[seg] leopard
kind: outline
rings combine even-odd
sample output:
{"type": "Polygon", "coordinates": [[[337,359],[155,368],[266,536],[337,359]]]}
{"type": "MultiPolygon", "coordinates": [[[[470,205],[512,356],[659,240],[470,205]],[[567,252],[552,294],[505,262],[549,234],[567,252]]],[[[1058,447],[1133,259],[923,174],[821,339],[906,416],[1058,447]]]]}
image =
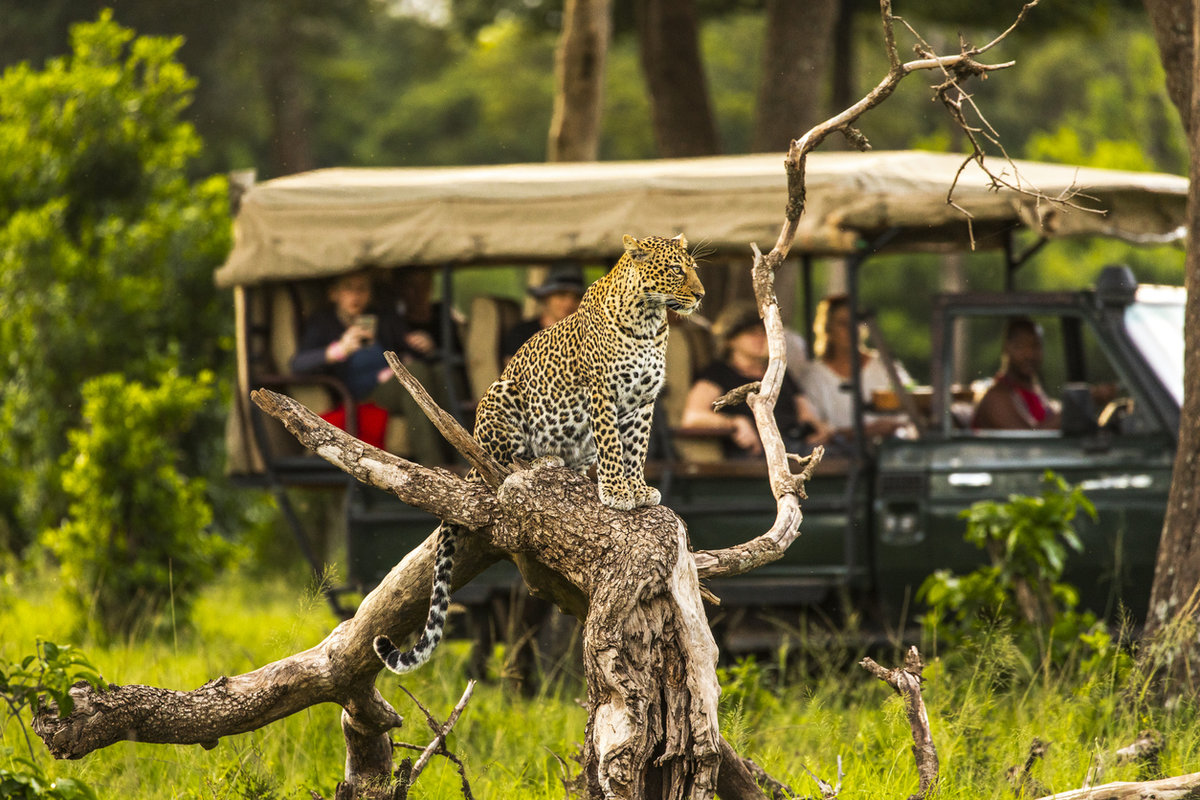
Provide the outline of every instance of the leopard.
{"type": "MultiPolygon", "coordinates": [[[[567,467],[582,473],[596,463],[598,499],[604,506],[624,512],[661,503],[660,490],[648,485],[644,474],[655,402],[664,384],[669,311],[687,317],[698,309],[705,293],[685,235],[636,237],[627,234],[621,239],[625,250],[613,268],[587,288],[576,311],[553,325],[534,334],[516,353],[478,403],[473,436],[502,465],[556,457],[567,467]]],[[[374,650],[390,671],[402,674],[416,669],[429,659],[443,636],[449,603],[454,552],[465,531],[464,527],[444,522],[439,526],[429,615],[421,635],[411,649],[402,652],[385,635],[374,639],[374,650]]],[[[480,480],[473,471],[467,478],[480,480]]]]}

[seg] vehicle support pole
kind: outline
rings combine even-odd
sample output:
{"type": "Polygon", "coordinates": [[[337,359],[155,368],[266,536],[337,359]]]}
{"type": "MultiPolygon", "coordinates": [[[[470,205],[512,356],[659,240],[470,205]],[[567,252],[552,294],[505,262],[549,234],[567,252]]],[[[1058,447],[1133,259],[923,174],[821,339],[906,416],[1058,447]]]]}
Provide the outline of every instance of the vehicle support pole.
{"type": "Polygon", "coordinates": [[[810,359],[814,358],[814,334],[813,325],[814,321],[813,284],[814,261],[811,253],[806,253],[801,256],[803,301],[803,318],[804,322],[803,335],[806,345],[806,357],[810,359]]]}
{"type": "Polygon", "coordinates": [[[852,404],[854,440],[853,451],[853,463],[849,472],[846,489],[847,527],[844,539],[845,580],[848,588],[856,567],[857,556],[855,532],[860,520],[865,537],[871,528],[872,510],[869,505],[860,511],[854,507],[859,488],[868,479],[871,468],[871,456],[865,434],[865,404],[862,394],[860,323],[859,269],[868,258],[883,248],[899,234],[901,228],[893,226],[845,261],[846,281],[850,319],[850,362],[851,366],[850,385],[852,404]]]}

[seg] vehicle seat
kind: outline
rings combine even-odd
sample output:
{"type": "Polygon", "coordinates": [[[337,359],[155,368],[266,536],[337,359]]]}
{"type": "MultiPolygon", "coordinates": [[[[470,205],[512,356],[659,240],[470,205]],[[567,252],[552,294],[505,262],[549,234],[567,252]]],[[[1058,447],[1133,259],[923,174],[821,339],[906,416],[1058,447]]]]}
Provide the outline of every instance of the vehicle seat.
{"type": "Polygon", "coordinates": [[[477,296],[471,301],[464,342],[467,375],[472,398],[478,400],[492,383],[499,377],[502,368],[501,359],[501,344],[505,332],[521,320],[520,307],[512,299],[490,296],[477,296]]]}

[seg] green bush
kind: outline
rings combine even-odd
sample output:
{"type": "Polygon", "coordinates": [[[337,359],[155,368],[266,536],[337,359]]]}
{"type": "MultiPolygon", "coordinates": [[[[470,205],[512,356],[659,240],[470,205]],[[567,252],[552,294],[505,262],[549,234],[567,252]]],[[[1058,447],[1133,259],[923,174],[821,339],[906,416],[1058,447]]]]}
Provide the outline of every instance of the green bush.
{"type": "Polygon", "coordinates": [[[1048,471],[1044,477],[1044,491],[1038,496],[1013,495],[1005,502],[979,501],[959,515],[967,521],[966,540],[988,553],[990,564],[962,576],[941,569],[929,577],[918,590],[917,599],[931,607],[921,620],[928,631],[951,645],[999,626],[1009,628],[1026,653],[1034,649],[1046,656],[1045,643],[1072,645],[1097,624],[1093,614],[1077,612],[1078,590],[1060,581],[1069,552],[1082,547],[1072,524],[1080,510],[1095,518],[1095,508],[1079,487],[1070,487],[1062,478],[1048,471]]]}
{"type": "Polygon", "coordinates": [[[209,529],[212,517],[204,478],[185,475],[182,442],[214,393],[213,376],[206,372],[193,379],[168,372],[157,386],[147,386],[113,373],[92,379],[82,386],[84,427],[68,433],[70,448],[64,460],[63,486],[70,499],[67,520],[44,535],[45,544],[61,565],[65,591],[93,630],[104,635],[128,635],[138,623],[170,607],[175,622],[185,621],[195,591],[210,578],[231,553],[231,546],[209,529]]]}
{"type": "MultiPolygon", "coordinates": [[[[182,40],[139,36],[115,23],[107,11],[95,22],[73,26],[71,55],[48,60],[41,70],[22,63],[0,73],[0,329],[4,384],[0,398],[0,547],[19,553],[44,529],[61,523],[68,502],[60,473],[67,431],[79,426],[80,389],[89,378],[119,370],[133,380],[151,381],[176,364],[185,372],[228,364],[230,316],[225,298],[213,287],[212,272],[228,251],[230,231],[226,182],[222,177],[193,182],[186,172],[202,145],[192,126],[181,119],[196,83],[174,59],[182,40]]],[[[212,460],[220,437],[196,436],[190,444],[192,458],[212,460]]]]}

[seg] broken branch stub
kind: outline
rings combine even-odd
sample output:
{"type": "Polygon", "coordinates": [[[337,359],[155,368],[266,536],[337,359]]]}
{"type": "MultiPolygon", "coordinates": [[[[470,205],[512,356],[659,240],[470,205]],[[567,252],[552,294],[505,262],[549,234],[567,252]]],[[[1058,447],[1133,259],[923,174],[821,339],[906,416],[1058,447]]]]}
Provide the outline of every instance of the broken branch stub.
{"type": "Polygon", "coordinates": [[[910,796],[910,800],[921,800],[929,795],[937,780],[939,766],[937,752],[933,740],[928,716],[923,700],[921,687],[923,664],[916,647],[912,646],[906,653],[903,667],[887,670],[868,657],[859,662],[862,667],[893,688],[904,700],[905,710],[910,726],[914,743],[913,748],[919,779],[918,792],[910,796]]]}

